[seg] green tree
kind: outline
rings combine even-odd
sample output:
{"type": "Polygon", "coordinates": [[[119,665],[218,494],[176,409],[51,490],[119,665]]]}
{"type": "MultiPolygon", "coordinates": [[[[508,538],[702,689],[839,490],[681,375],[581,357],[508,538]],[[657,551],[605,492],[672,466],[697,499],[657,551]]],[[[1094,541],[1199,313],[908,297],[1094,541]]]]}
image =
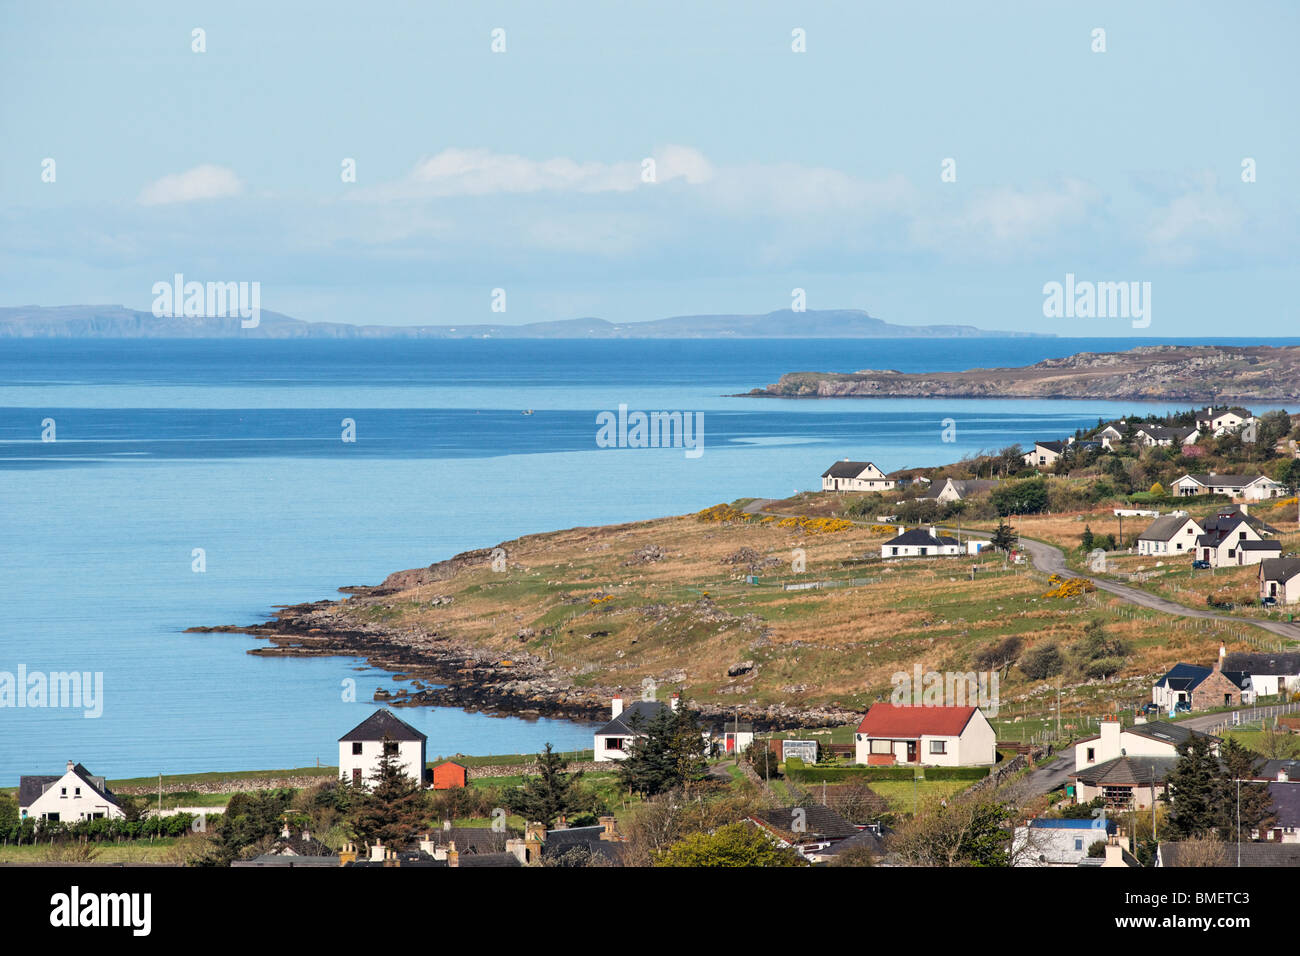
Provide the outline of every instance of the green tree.
{"type": "Polygon", "coordinates": [[[1016,548],[1017,536],[1013,528],[1004,522],[1000,522],[991,538],[991,545],[997,550],[1008,552],[1016,548]]]}
{"type": "Polygon", "coordinates": [[[1082,552],[1089,553],[1094,550],[1095,541],[1095,537],[1089,525],[1085,525],[1085,529],[1081,537],[1081,543],[1080,548],[1082,552]]]}
{"type": "Polygon", "coordinates": [[[543,752],[538,755],[538,773],[526,777],[521,785],[508,793],[507,800],[510,809],[522,816],[526,822],[543,822],[549,829],[559,816],[574,813],[588,808],[577,785],[583,772],[568,773],[566,761],[554,752],[551,744],[547,743],[543,752]]]}
{"type": "Polygon", "coordinates": [[[988,792],[958,796],[937,803],[931,802],[899,829],[888,845],[905,865],[941,867],[967,866],[984,867],[1010,865],[1007,827],[1016,812],[988,792]]]}
{"type": "Polygon", "coordinates": [[[1295,495],[1300,493],[1300,459],[1292,458],[1286,460],[1279,469],[1275,478],[1285,488],[1287,495],[1295,495]]]}
{"type": "Polygon", "coordinates": [[[1197,734],[1178,747],[1179,760],[1167,778],[1167,787],[1169,807],[1168,830],[1172,839],[1181,840],[1214,834],[1222,824],[1225,795],[1219,763],[1212,751],[1209,737],[1197,734]]]}
{"type": "Polygon", "coordinates": [[[1019,666],[1026,676],[1033,680],[1042,680],[1060,674],[1065,664],[1065,658],[1056,642],[1048,641],[1037,644],[1022,656],[1019,666]]]}
{"type": "Polygon", "coordinates": [[[1248,780],[1255,776],[1255,767],[1262,757],[1242,745],[1234,738],[1229,737],[1221,749],[1223,771],[1222,786],[1228,798],[1223,807],[1223,819],[1219,831],[1225,840],[1236,840],[1238,835],[1238,818],[1240,822],[1240,838],[1249,840],[1253,831],[1263,826],[1273,815],[1273,801],[1266,783],[1242,783],[1239,790],[1237,780],[1248,780]]]}
{"type": "Polygon", "coordinates": [[[207,851],[195,859],[197,865],[218,866],[229,866],[232,861],[248,855],[259,847],[269,843],[280,832],[282,816],[289,806],[293,796],[292,789],[280,789],[234,794],[213,830],[207,851]]]}
{"type": "Polygon", "coordinates": [[[1048,492],[1046,480],[1041,477],[999,485],[991,494],[990,499],[999,516],[1006,516],[1016,514],[1035,514],[1044,511],[1048,504],[1048,492]]]}
{"type": "Polygon", "coordinates": [[[706,745],[699,728],[698,715],[683,708],[675,711],[669,707],[662,707],[644,728],[634,727],[640,734],[629,745],[627,758],[622,761],[618,771],[620,783],[630,791],[651,796],[694,784],[707,776],[706,745]]]}
{"type": "Polygon", "coordinates": [[[429,822],[429,804],[421,783],[407,775],[394,742],[386,737],[377,769],[371,778],[369,788],[353,796],[351,813],[348,821],[355,836],[363,844],[372,846],[378,843],[398,848],[410,843],[429,822]]]}
{"type": "Polygon", "coordinates": [[[710,833],[695,833],[672,845],[657,857],[655,865],[661,867],[794,867],[808,865],[794,850],[778,846],[757,826],[743,821],[722,826],[710,833]]]}

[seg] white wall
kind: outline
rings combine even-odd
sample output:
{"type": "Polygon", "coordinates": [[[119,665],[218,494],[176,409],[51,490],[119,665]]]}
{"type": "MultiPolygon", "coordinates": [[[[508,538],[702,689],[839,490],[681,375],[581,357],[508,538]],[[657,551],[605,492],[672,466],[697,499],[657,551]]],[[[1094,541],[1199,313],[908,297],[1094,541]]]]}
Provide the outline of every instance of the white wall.
{"type": "Polygon", "coordinates": [[[48,814],[58,814],[59,822],[74,822],[84,819],[91,819],[98,815],[107,818],[113,818],[125,816],[120,808],[108,803],[79,777],[70,771],[53,784],[26,809],[26,815],[38,819],[48,814]]]}
{"type": "MultiPolygon", "coordinates": [[[[353,755],[353,741],[339,741],[339,759],[340,777],[349,781],[353,779],[353,769],[362,770],[362,782],[368,787],[373,784],[373,777],[378,771],[382,750],[382,741],[362,741],[362,754],[353,755]]],[[[398,760],[406,775],[423,784],[423,771],[425,764],[425,749],[422,741],[398,741],[398,760]]]]}

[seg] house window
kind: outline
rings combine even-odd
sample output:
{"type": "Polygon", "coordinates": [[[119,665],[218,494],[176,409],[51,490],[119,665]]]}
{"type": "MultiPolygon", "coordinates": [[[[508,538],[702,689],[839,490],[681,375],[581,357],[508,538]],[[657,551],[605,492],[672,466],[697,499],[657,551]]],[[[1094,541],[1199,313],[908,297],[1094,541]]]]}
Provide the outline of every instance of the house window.
{"type": "Polygon", "coordinates": [[[615,750],[620,751],[624,750],[624,739],[621,737],[607,737],[605,740],[605,750],[615,750]]]}
{"type": "Polygon", "coordinates": [[[384,741],[383,746],[383,751],[385,755],[394,756],[399,754],[399,743],[392,741],[384,741]]]}
{"type": "Polygon", "coordinates": [[[352,742],[352,753],[354,756],[358,756],[362,754],[363,746],[361,742],[352,742]]]}
{"type": "Polygon", "coordinates": [[[67,787],[63,787],[61,790],[61,799],[66,799],[68,795],[67,792],[67,787]]]}
{"type": "Polygon", "coordinates": [[[74,796],[78,799],[81,795],[81,790],[79,786],[74,789],[74,796]]]}
{"type": "Polygon", "coordinates": [[[870,753],[880,755],[887,755],[893,753],[893,741],[885,739],[870,739],[870,753]]]}
{"type": "Polygon", "coordinates": [[[1080,838],[1076,838],[1074,842],[1074,847],[1075,851],[1081,851],[1083,848],[1083,840],[1080,838]]]}
{"type": "Polygon", "coordinates": [[[932,740],[930,743],[930,754],[947,754],[946,741],[938,740],[932,740]]]}
{"type": "Polygon", "coordinates": [[[1089,764],[1095,762],[1095,748],[1090,747],[1086,749],[1086,759],[1089,764]]]}

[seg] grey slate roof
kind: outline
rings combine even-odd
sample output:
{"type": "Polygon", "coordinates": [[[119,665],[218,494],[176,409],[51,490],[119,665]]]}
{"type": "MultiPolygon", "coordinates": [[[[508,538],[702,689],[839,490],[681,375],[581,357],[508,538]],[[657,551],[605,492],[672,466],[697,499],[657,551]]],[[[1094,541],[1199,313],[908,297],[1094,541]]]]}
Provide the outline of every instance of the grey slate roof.
{"type": "Polygon", "coordinates": [[[863,471],[872,466],[871,462],[855,461],[838,461],[823,473],[821,477],[846,478],[857,478],[863,471]]]}
{"type": "Polygon", "coordinates": [[[627,736],[635,736],[643,734],[651,721],[661,710],[668,709],[668,705],[657,701],[636,701],[626,707],[619,716],[614,718],[599,731],[596,735],[627,736]],[[636,723],[636,730],[632,727],[636,723]]]}
{"type": "Polygon", "coordinates": [[[1189,519],[1189,515],[1167,515],[1155,519],[1149,527],[1139,535],[1139,540],[1167,541],[1173,538],[1189,519]]]}
{"type": "Polygon", "coordinates": [[[885,542],[885,546],[924,546],[957,545],[960,543],[956,539],[941,535],[931,535],[928,529],[916,528],[907,531],[885,542]]]}
{"type": "Polygon", "coordinates": [[[1274,551],[1280,554],[1281,550],[1281,543],[1276,541],[1258,541],[1249,540],[1238,543],[1238,550],[1243,551],[1274,551]]]}
{"type": "Polygon", "coordinates": [[[881,834],[872,829],[861,830],[843,839],[836,841],[818,854],[822,856],[836,856],[846,851],[862,848],[867,848],[875,857],[881,857],[885,855],[885,839],[892,831],[887,828],[881,827],[881,834]]]}
{"type": "Polygon", "coordinates": [[[813,804],[806,807],[785,807],[761,810],[751,815],[750,819],[777,833],[788,842],[799,843],[843,839],[854,835],[859,832],[857,828],[832,809],[818,804],[813,804]],[[799,831],[794,830],[797,810],[802,812],[802,824],[806,829],[799,831]]]}
{"type": "Polygon", "coordinates": [[[1274,817],[1273,827],[1293,828],[1300,827],[1300,781],[1294,782],[1274,782],[1268,784],[1268,790],[1273,803],[1274,817]]]}
{"type": "Polygon", "coordinates": [[[1278,558],[1274,559],[1266,559],[1260,563],[1261,573],[1263,580],[1287,581],[1300,574],[1300,558],[1278,558]]]}
{"type": "Polygon", "coordinates": [[[395,741],[426,741],[428,737],[386,709],[380,709],[339,739],[340,742],[370,741],[381,741],[386,737],[395,741]]]}
{"type": "MultiPolygon", "coordinates": [[[[1179,662],[1164,675],[1154,686],[1158,687],[1167,686],[1175,690],[1191,690],[1198,686],[1213,673],[1213,668],[1179,662]]],[[[1184,734],[1178,743],[1182,743],[1191,734],[1186,729],[1177,725],[1160,722],[1152,722],[1129,729],[1135,732],[1141,732],[1144,728],[1157,727],[1166,728],[1164,732],[1184,734]]],[[[1225,669],[1222,674],[1240,688],[1244,688],[1247,675],[1239,671],[1230,671],[1225,669]]],[[[1154,736],[1145,732],[1144,736],[1154,736]]]]}
{"type": "Polygon", "coordinates": [[[1068,775],[1090,786],[1108,785],[1117,786],[1159,785],[1164,783],[1169,774],[1177,765],[1179,757],[1135,757],[1121,756],[1068,775]]]}
{"type": "Polygon", "coordinates": [[[1265,676],[1289,676],[1300,675],[1300,652],[1259,653],[1255,652],[1235,652],[1227,654],[1223,661],[1224,669],[1265,676]]]}
{"type": "Polygon", "coordinates": [[[1201,484],[1207,486],[1212,485],[1216,486],[1241,488],[1263,477],[1261,474],[1245,475],[1232,475],[1200,473],[1192,473],[1188,475],[1201,484]]]}
{"type": "MultiPolygon", "coordinates": [[[[1242,842],[1239,847],[1242,867],[1300,867],[1300,844],[1291,844],[1271,842],[1242,842]]],[[[1160,843],[1159,854],[1161,865],[1169,867],[1177,867],[1183,865],[1180,861],[1184,844],[1173,842],[1160,843]]],[[[1224,845],[1223,851],[1225,865],[1236,866],[1238,845],[1224,845]]]]}

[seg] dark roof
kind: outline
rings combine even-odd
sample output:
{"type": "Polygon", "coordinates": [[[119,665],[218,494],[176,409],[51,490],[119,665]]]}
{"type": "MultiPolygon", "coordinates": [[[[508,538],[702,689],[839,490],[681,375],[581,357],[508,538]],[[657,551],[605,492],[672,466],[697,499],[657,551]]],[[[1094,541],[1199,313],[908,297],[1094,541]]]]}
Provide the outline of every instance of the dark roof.
{"type": "MultiPolygon", "coordinates": [[[[18,802],[20,807],[28,807],[52,785],[58,782],[68,771],[55,775],[40,775],[20,776],[18,802]]],[[[116,798],[108,788],[104,777],[93,775],[81,763],[76,763],[71,770],[93,793],[114,806],[120,806],[116,798]]]]}
{"type": "Polygon", "coordinates": [[[1185,515],[1169,515],[1156,518],[1148,528],[1139,535],[1139,540],[1149,540],[1168,541],[1190,520],[1190,516],[1185,515]]]}
{"type": "MultiPolygon", "coordinates": [[[[1198,686],[1214,672],[1213,668],[1179,662],[1156,683],[1155,687],[1166,686],[1175,690],[1191,690],[1198,686]]],[[[1224,668],[1223,675],[1239,688],[1243,688],[1248,675],[1240,671],[1230,671],[1224,668]]],[[[1131,730],[1139,731],[1144,727],[1154,726],[1160,722],[1154,722],[1146,725],[1139,725],[1131,730]]],[[[1161,726],[1180,731],[1185,729],[1171,724],[1164,724],[1161,726]]]]}
{"type": "Polygon", "coordinates": [[[958,496],[963,498],[986,491],[998,486],[1000,482],[995,479],[936,479],[923,497],[928,498],[937,498],[950,480],[958,496]]]}
{"type": "Polygon", "coordinates": [[[1238,543],[1238,550],[1243,551],[1277,551],[1280,555],[1281,549],[1281,543],[1276,541],[1260,541],[1249,540],[1238,543]]]}
{"type": "Polygon", "coordinates": [[[803,843],[842,839],[855,835],[859,832],[857,828],[832,809],[818,804],[812,804],[806,807],[786,807],[760,810],[751,815],[750,819],[771,831],[789,843],[803,843]],[[803,829],[795,830],[796,822],[801,822],[803,829]]]}
{"type": "Polygon", "coordinates": [[[879,857],[885,855],[885,838],[893,831],[883,826],[878,834],[873,828],[861,830],[845,838],[834,842],[824,850],[819,851],[820,856],[835,856],[847,851],[865,847],[874,855],[879,857]]]}
{"type": "Polygon", "coordinates": [[[620,864],[625,847],[619,843],[600,839],[605,830],[603,826],[580,827],[548,830],[541,851],[543,858],[557,859],[567,855],[588,853],[593,857],[598,857],[610,863],[620,864]]]}
{"type": "Polygon", "coordinates": [[[1091,786],[1107,785],[1128,786],[1162,784],[1178,762],[1178,757],[1137,757],[1121,756],[1070,774],[1082,782],[1091,786]]]}
{"type": "Polygon", "coordinates": [[[1273,826],[1287,828],[1300,827],[1300,782],[1281,782],[1275,781],[1268,784],[1268,790],[1272,799],[1274,816],[1273,826]]]}
{"type": "Polygon", "coordinates": [[[873,466],[871,462],[853,461],[838,461],[825,471],[821,477],[849,478],[856,478],[866,469],[873,466]]]}
{"type": "Polygon", "coordinates": [[[246,860],[236,860],[231,863],[231,867],[283,867],[290,868],[313,867],[337,867],[341,865],[340,857],[336,855],[310,856],[292,855],[280,855],[268,853],[246,860]]]}
{"type": "Polygon", "coordinates": [[[449,828],[434,828],[428,835],[430,842],[443,846],[454,842],[463,859],[466,854],[486,854],[503,852],[508,839],[520,836],[519,832],[513,829],[495,831],[488,827],[453,827],[449,828]]]}
{"type": "Polygon", "coordinates": [[[1056,440],[1051,441],[1035,441],[1035,448],[1041,447],[1059,453],[1064,451],[1067,446],[1067,442],[1056,440]]]}
{"type": "Polygon", "coordinates": [[[340,742],[371,741],[380,741],[386,737],[395,741],[426,741],[428,737],[386,709],[380,709],[339,739],[340,742]]]}
{"type": "Polygon", "coordinates": [[[1300,781],[1300,759],[1272,759],[1262,762],[1256,769],[1257,779],[1276,781],[1280,770],[1286,770],[1291,781],[1300,781]]]}
{"type": "MultiPolygon", "coordinates": [[[[1223,844],[1223,865],[1235,865],[1239,851],[1242,867],[1300,867],[1300,844],[1291,844],[1272,842],[1244,842],[1240,844],[1223,844]]],[[[1174,842],[1160,843],[1159,852],[1161,863],[1169,868],[1183,865],[1180,861],[1185,844],[1174,842]]],[[[1198,848],[1198,856],[1204,852],[1198,848]]]]}
{"type": "Polygon", "coordinates": [[[1191,729],[1185,726],[1161,721],[1151,721],[1123,729],[1125,732],[1132,733],[1165,743],[1171,743],[1176,746],[1185,743],[1194,737],[1208,737],[1212,739],[1217,739],[1211,735],[1191,729]]]}
{"type": "Polygon", "coordinates": [[[656,701],[636,701],[626,707],[620,714],[598,731],[596,735],[634,736],[644,734],[651,720],[661,711],[668,708],[666,704],[656,701]],[[634,722],[637,729],[633,729],[634,722]]]}
{"type": "Polygon", "coordinates": [[[1201,473],[1191,473],[1186,477],[1191,477],[1201,484],[1208,486],[1212,485],[1226,487],[1244,487],[1265,476],[1257,473],[1253,475],[1232,475],[1201,473]]]}
{"type": "Polygon", "coordinates": [[[932,535],[928,529],[916,528],[907,531],[885,542],[885,546],[920,546],[959,545],[958,541],[953,538],[936,534],[932,535]]]}
{"type": "Polygon", "coordinates": [[[1167,440],[1171,441],[1183,439],[1196,430],[1194,426],[1185,426],[1173,427],[1150,425],[1142,425],[1137,429],[1152,438],[1159,441],[1167,440]]]}
{"type": "Polygon", "coordinates": [[[750,722],[730,720],[725,720],[720,724],[716,724],[712,729],[714,734],[737,733],[753,733],[753,724],[750,722]]]}
{"type": "Polygon", "coordinates": [[[478,854],[460,854],[458,858],[458,867],[518,867],[523,866],[514,854],[506,852],[478,854]]]}
{"type": "Polygon", "coordinates": [[[1286,581],[1300,574],[1300,558],[1277,558],[1275,559],[1266,559],[1260,563],[1262,580],[1269,580],[1286,581]]]}

